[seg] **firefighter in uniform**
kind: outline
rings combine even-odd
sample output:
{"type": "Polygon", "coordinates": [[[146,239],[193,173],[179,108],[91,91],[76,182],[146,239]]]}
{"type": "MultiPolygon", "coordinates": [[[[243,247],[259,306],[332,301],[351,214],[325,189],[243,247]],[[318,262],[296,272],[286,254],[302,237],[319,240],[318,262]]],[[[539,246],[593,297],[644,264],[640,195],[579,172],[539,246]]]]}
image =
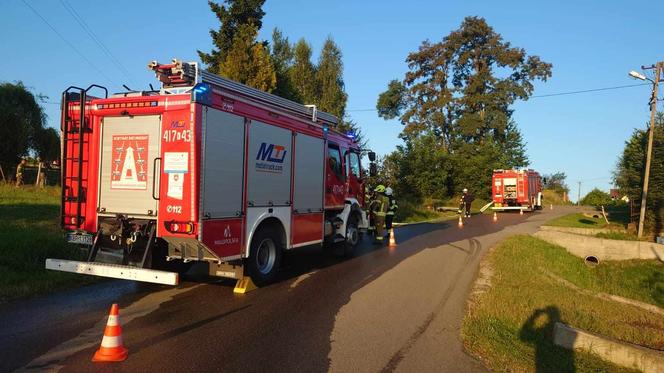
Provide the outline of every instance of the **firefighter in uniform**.
{"type": "Polygon", "coordinates": [[[468,193],[468,189],[464,188],[463,193],[460,199],[460,203],[459,212],[460,214],[464,214],[464,217],[468,217],[467,218],[471,216],[471,204],[474,198],[468,193]]]}
{"type": "Polygon", "coordinates": [[[388,234],[392,227],[394,216],[398,207],[395,199],[393,195],[393,191],[391,187],[387,187],[385,191],[385,195],[387,196],[389,201],[388,210],[386,214],[385,225],[388,234]]]}
{"type": "Polygon", "coordinates": [[[16,171],[16,187],[19,187],[23,185],[23,174],[26,162],[26,160],[22,159],[20,163],[18,165],[16,171]]]}
{"type": "Polygon", "coordinates": [[[384,240],[384,229],[385,219],[389,206],[389,200],[385,194],[386,187],[382,185],[378,185],[374,190],[374,197],[370,209],[372,213],[376,232],[375,237],[375,243],[382,243],[384,240]]]}
{"type": "Polygon", "coordinates": [[[371,212],[371,205],[373,201],[373,191],[372,193],[371,188],[369,185],[365,185],[365,198],[364,203],[366,207],[369,212],[369,218],[368,216],[369,221],[368,228],[367,228],[369,232],[374,232],[375,229],[373,215],[371,212]]]}

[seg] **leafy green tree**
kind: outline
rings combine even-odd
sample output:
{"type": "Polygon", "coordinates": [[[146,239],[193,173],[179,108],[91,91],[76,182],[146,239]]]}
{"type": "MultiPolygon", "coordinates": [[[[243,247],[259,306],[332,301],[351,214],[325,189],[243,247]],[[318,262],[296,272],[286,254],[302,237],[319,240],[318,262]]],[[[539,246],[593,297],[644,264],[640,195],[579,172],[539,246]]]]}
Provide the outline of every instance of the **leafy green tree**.
{"type": "Polygon", "coordinates": [[[221,75],[233,80],[270,93],[276,86],[276,73],[268,52],[264,45],[256,42],[257,30],[252,24],[245,24],[238,27],[233,42],[221,67],[221,75]]]}
{"type": "Polygon", "coordinates": [[[496,141],[500,147],[500,167],[512,169],[517,168],[523,168],[529,165],[529,160],[526,151],[526,144],[521,133],[516,124],[513,120],[510,120],[507,125],[503,134],[497,137],[496,141]]]}
{"type": "MultiPolygon", "coordinates": [[[[624,150],[618,161],[614,174],[614,180],[621,192],[625,194],[635,203],[640,204],[643,184],[648,136],[648,130],[635,129],[630,139],[626,141],[624,150]]],[[[656,115],[649,183],[649,190],[647,198],[646,223],[657,233],[661,232],[664,218],[664,113],[660,112],[656,115]]]]}
{"type": "Polygon", "coordinates": [[[203,63],[207,65],[208,70],[214,73],[218,74],[222,73],[222,64],[227,60],[227,55],[232,47],[237,33],[241,26],[246,25],[253,25],[257,31],[262,27],[262,18],[265,14],[262,9],[265,0],[225,0],[222,4],[212,1],[208,1],[210,8],[219,20],[221,24],[219,30],[210,30],[210,35],[215,46],[210,53],[206,53],[199,50],[198,53],[203,63]]]}
{"type": "Polygon", "coordinates": [[[36,134],[34,148],[36,154],[44,161],[48,162],[56,160],[60,158],[60,136],[57,130],[49,127],[49,128],[40,129],[36,134]]]}
{"type": "Polygon", "coordinates": [[[318,97],[318,88],[316,82],[316,69],[311,61],[312,55],[312,50],[310,45],[302,38],[294,45],[294,62],[289,74],[291,82],[299,98],[299,102],[306,104],[315,104],[318,97]]]}
{"type": "Polygon", "coordinates": [[[440,136],[447,148],[451,149],[456,141],[482,141],[489,135],[501,135],[505,132],[512,112],[509,106],[519,99],[528,99],[534,90],[533,80],[545,80],[551,76],[551,65],[542,61],[536,56],[528,56],[523,49],[513,47],[489,26],[483,18],[467,17],[459,29],[452,32],[439,43],[423,42],[418,51],[410,54],[406,61],[410,69],[400,86],[394,81],[390,82],[389,90],[379,96],[379,112],[386,118],[400,117],[401,122],[406,126],[403,134],[405,138],[416,136],[426,129],[440,136]]]}
{"type": "Polygon", "coordinates": [[[345,110],[347,98],[344,88],[342,53],[331,37],[328,37],[324,43],[320,56],[316,71],[316,79],[320,95],[318,100],[318,105],[321,110],[332,114],[341,119],[345,118],[345,110]]]}
{"type": "MultiPolygon", "coordinates": [[[[529,165],[522,136],[512,118],[511,105],[517,100],[527,100],[533,93],[535,80],[547,80],[551,75],[551,64],[542,61],[536,56],[528,56],[523,49],[514,47],[491,28],[484,19],[477,17],[466,17],[459,28],[437,43],[425,41],[416,52],[410,53],[406,60],[409,70],[402,81],[390,80],[387,90],[378,96],[377,107],[379,115],[385,119],[398,118],[405,127],[400,136],[406,142],[402,162],[417,154],[408,151],[419,137],[434,137],[436,141],[426,141],[430,144],[429,152],[446,154],[447,180],[444,184],[449,196],[466,186],[482,197],[489,197],[491,170],[495,168],[523,167],[529,165]]],[[[411,170],[416,177],[431,178],[438,164],[428,162],[416,163],[419,167],[411,170]]],[[[420,179],[419,184],[424,185],[429,182],[420,179]]],[[[419,193],[426,193],[426,188],[422,188],[419,193]]]]}
{"type": "Polygon", "coordinates": [[[569,192],[569,188],[566,183],[566,176],[565,172],[560,171],[550,174],[544,175],[542,176],[546,179],[546,183],[544,183],[544,188],[552,190],[569,192]]]}
{"type": "Polygon", "coordinates": [[[271,50],[271,54],[270,55],[274,65],[277,81],[277,85],[275,89],[272,93],[279,96],[295,101],[299,101],[299,97],[290,78],[289,72],[293,65],[294,61],[294,52],[293,47],[288,40],[279,29],[275,28],[272,35],[271,50]]]}
{"type": "Polygon", "coordinates": [[[0,164],[5,172],[13,168],[21,157],[27,155],[30,149],[34,149],[37,145],[37,136],[43,129],[46,117],[38,102],[43,96],[33,94],[20,82],[14,83],[0,83],[0,139],[2,139],[2,146],[0,146],[0,164]]]}
{"type": "Polygon", "coordinates": [[[583,205],[599,207],[600,206],[607,206],[613,203],[611,196],[607,193],[598,189],[599,188],[595,188],[581,199],[580,204],[583,205]]]}
{"type": "Polygon", "coordinates": [[[399,80],[395,79],[388,82],[388,89],[379,95],[376,108],[379,116],[386,120],[396,118],[405,108],[406,87],[399,80]]]}

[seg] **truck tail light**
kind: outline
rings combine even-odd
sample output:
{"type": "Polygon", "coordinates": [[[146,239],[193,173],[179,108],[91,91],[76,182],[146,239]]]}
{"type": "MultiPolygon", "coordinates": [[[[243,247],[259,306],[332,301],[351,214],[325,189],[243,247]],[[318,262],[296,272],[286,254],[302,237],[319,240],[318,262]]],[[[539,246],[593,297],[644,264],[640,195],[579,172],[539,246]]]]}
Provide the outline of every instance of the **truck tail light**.
{"type": "Polygon", "coordinates": [[[194,232],[194,222],[186,222],[170,221],[164,223],[166,230],[172,233],[190,234],[194,232]]]}

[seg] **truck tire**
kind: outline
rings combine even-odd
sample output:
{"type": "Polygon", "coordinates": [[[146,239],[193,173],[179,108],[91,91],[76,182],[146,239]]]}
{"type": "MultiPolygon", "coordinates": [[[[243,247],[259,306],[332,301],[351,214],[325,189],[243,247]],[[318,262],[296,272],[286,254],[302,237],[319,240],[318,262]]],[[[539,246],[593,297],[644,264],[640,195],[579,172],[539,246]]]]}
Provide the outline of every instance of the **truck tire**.
{"type": "Polygon", "coordinates": [[[247,271],[253,282],[258,286],[263,286],[272,283],[276,278],[277,272],[281,262],[283,246],[281,242],[280,235],[271,227],[267,227],[258,231],[252,239],[250,250],[250,255],[247,261],[247,271]]]}
{"type": "Polygon", "coordinates": [[[355,249],[361,238],[361,234],[359,230],[359,222],[360,218],[356,213],[352,213],[346,225],[346,231],[345,236],[346,240],[344,243],[344,256],[348,256],[352,255],[355,249]]]}

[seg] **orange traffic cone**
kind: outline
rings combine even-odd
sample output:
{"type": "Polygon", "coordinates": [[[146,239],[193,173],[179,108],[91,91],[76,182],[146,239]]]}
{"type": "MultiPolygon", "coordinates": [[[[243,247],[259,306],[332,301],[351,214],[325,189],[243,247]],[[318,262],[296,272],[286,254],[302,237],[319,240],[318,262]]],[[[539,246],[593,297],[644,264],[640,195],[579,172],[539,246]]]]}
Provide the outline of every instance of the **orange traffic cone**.
{"type": "Polygon", "coordinates": [[[463,220],[461,216],[459,216],[458,225],[459,228],[463,227],[463,220]]]}
{"type": "Polygon", "coordinates": [[[123,361],[127,358],[128,350],[123,345],[122,330],[119,318],[119,309],[118,304],[113,304],[111,308],[100,347],[94,355],[92,359],[93,362],[114,362],[123,361]]]}
{"type": "Polygon", "coordinates": [[[391,247],[396,247],[397,245],[395,238],[394,231],[393,227],[390,231],[389,242],[388,246],[391,247]]]}
{"type": "Polygon", "coordinates": [[[496,222],[498,221],[497,213],[495,212],[494,211],[493,217],[493,221],[496,222]]]}

